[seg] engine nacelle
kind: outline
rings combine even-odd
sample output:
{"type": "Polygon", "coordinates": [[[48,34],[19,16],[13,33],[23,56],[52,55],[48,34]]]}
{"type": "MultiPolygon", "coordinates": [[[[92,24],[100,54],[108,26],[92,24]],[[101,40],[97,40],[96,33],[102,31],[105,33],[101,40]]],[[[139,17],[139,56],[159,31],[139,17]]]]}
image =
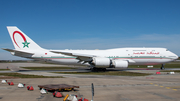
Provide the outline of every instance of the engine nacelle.
{"type": "Polygon", "coordinates": [[[102,67],[103,68],[110,67],[111,62],[109,58],[104,58],[98,57],[94,57],[92,63],[95,67],[97,67],[101,68],[102,67]]]}
{"type": "Polygon", "coordinates": [[[127,61],[117,60],[112,60],[112,65],[116,68],[127,68],[128,66],[128,62],[127,61]]]}

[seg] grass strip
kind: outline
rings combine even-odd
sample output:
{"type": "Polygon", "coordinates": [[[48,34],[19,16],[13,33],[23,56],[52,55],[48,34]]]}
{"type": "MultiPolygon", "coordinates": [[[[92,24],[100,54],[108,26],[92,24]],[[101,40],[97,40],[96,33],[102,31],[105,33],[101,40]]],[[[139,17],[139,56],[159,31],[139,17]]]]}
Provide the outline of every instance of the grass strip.
{"type": "Polygon", "coordinates": [[[33,70],[57,70],[70,69],[76,69],[78,68],[68,67],[19,67],[21,68],[33,70]]]}
{"type": "Polygon", "coordinates": [[[175,72],[180,73],[180,70],[162,70],[159,72],[175,72]]]}
{"type": "MultiPolygon", "coordinates": [[[[173,63],[168,63],[163,66],[166,68],[180,68],[180,64],[178,62],[177,64],[172,62],[173,63]]],[[[129,65],[128,68],[147,68],[147,66],[145,65],[138,65],[140,66],[136,65],[129,65]]],[[[160,68],[162,66],[160,65],[154,65],[153,68],[160,68]]]]}
{"type": "Polygon", "coordinates": [[[22,78],[64,78],[61,76],[49,76],[35,75],[24,74],[16,73],[0,73],[0,75],[5,76],[17,77],[22,78]]]}
{"type": "Polygon", "coordinates": [[[105,72],[54,72],[52,73],[65,74],[76,74],[89,75],[106,75],[119,76],[145,76],[150,75],[152,74],[142,73],[129,72],[123,71],[109,71],[105,72]]]}
{"type": "Polygon", "coordinates": [[[0,69],[0,71],[9,71],[11,69],[0,69]]]}

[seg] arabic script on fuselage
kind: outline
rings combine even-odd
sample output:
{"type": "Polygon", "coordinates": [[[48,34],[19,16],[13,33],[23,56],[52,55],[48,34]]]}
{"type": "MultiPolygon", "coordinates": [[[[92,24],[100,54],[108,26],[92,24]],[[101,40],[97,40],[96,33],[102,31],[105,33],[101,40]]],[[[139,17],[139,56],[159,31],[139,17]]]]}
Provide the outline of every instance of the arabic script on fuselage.
{"type": "Polygon", "coordinates": [[[158,52],[135,52],[132,54],[140,54],[138,55],[143,54],[154,55],[158,55],[160,53],[158,52]]]}

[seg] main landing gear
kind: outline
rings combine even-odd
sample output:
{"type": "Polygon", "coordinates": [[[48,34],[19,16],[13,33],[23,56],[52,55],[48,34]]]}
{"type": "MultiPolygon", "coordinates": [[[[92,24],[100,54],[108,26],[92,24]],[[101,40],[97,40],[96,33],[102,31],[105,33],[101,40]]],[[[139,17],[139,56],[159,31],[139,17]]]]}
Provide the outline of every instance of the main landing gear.
{"type": "Polygon", "coordinates": [[[162,64],[161,69],[162,70],[164,70],[165,69],[164,64],[162,64]]]}
{"type": "Polygon", "coordinates": [[[91,68],[91,71],[95,72],[102,71],[106,71],[106,68],[98,68],[95,67],[91,68]]]}

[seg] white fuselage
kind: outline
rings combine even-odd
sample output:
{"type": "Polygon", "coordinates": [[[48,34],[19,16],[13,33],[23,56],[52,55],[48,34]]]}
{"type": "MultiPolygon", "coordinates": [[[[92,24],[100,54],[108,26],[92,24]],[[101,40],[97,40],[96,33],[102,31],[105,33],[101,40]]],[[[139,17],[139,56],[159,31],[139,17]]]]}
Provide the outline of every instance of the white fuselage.
{"type": "MultiPolygon", "coordinates": [[[[112,60],[124,60],[128,61],[128,65],[153,65],[162,64],[173,61],[174,60],[178,58],[178,56],[164,48],[117,48],[117,49],[99,50],[56,50],[56,51],[76,53],[86,54],[93,55],[99,57],[108,58],[112,60]]],[[[37,50],[33,56],[28,58],[42,60],[51,62],[55,62],[60,64],[73,65],[88,65],[87,63],[85,64],[80,63],[82,62],[77,62],[79,61],[76,57],[64,55],[62,54],[58,54],[49,52],[53,50],[43,50],[41,51],[37,50]]]]}
{"type": "Polygon", "coordinates": [[[5,48],[3,49],[12,53],[13,55],[27,58],[41,60],[51,62],[55,62],[60,64],[73,65],[88,65],[94,68],[106,68],[110,67],[119,68],[127,68],[129,64],[130,65],[151,65],[162,64],[173,61],[174,60],[178,58],[178,56],[164,48],[119,48],[115,49],[99,50],[51,50],[43,49],[24,33],[19,29],[15,26],[7,26],[7,28],[15,49],[9,49],[5,48]]]}

